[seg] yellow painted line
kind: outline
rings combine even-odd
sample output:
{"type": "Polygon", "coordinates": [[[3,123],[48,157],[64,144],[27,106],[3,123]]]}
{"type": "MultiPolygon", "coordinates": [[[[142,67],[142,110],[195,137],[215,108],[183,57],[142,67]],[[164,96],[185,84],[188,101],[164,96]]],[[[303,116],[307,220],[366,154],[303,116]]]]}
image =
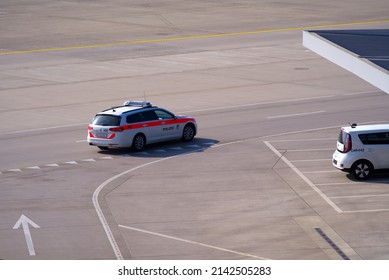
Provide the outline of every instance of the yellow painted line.
{"type": "Polygon", "coordinates": [[[31,50],[9,51],[1,51],[0,55],[10,55],[32,53],[39,53],[55,51],[64,51],[80,49],[87,49],[108,47],[112,47],[124,45],[133,45],[138,44],[157,43],[175,41],[189,40],[194,39],[204,39],[222,37],[226,37],[246,35],[251,35],[265,33],[273,33],[291,31],[295,31],[311,29],[318,29],[336,27],[341,27],[359,25],[363,25],[383,23],[389,23],[389,18],[384,20],[379,20],[359,22],[342,23],[338,24],[333,24],[310,26],[297,27],[274,29],[262,30],[246,31],[242,32],[222,33],[218,34],[198,35],[179,37],[166,38],[158,39],[150,39],[122,42],[100,44],[76,46],[60,47],[48,48],[31,50]]]}

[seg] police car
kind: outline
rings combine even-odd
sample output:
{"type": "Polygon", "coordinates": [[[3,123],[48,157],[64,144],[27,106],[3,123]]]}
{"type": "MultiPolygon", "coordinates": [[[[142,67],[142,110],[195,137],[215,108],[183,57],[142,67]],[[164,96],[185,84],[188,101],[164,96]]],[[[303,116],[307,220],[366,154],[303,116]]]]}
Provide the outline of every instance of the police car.
{"type": "Polygon", "coordinates": [[[332,162],[335,167],[343,171],[351,173],[355,179],[364,180],[370,177],[374,171],[389,169],[389,124],[361,125],[353,124],[346,127],[342,127],[340,131],[337,143],[337,148],[333,155],[332,162]]]}
{"type": "Polygon", "coordinates": [[[135,151],[140,151],[144,149],[145,145],[153,143],[177,139],[181,139],[185,142],[191,141],[195,136],[197,132],[197,125],[194,117],[176,115],[165,109],[154,106],[149,102],[137,101],[127,101],[121,106],[113,107],[97,114],[92,120],[88,127],[88,131],[87,142],[91,145],[96,146],[103,150],[111,148],[125,148],[130,147],[135,151]]]}

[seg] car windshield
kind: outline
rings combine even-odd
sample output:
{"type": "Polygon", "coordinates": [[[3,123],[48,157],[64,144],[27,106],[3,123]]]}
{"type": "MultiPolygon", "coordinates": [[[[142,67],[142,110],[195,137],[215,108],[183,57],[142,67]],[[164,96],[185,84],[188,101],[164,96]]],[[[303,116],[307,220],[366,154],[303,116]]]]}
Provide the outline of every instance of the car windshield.
{"type": "Polygon", "coordinates": [[[120,124],[120,120],[121,120],[120,116],[109,115],[105,115],[101,114],[100,115],[96,115],[92,121],[92,125],[109,126],[119,126],[120,124]]]}

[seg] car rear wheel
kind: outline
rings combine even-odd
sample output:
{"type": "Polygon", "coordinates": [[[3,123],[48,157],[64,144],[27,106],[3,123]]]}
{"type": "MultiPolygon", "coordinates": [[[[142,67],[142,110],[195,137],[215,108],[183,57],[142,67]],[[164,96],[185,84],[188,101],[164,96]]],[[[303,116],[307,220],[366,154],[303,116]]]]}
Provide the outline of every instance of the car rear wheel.
{"type": "Polygon", "coordinates": [[[132,147],[132,149],[133,151],[138,152],[143,150],[146,144],[146,139],[144,135],[142,134],[136,134],[133,140],[132,147]]]}
{"type": "Polygon", "coordinates": [[[369,178],[372,174],[374,170],[374,168],[372,164],[368,161],[366,160],[362,160],[353,164],[353,165],[351,168],[351,172],[354,178],[358,180],[365,180],[369,178]]]}
{"type": "Polygon", "coordinates": [[[183,132],[182,139],[184,142],[188,142],[192,140],[193,140],[194,137],[196,133],[195,128],[193,124],[188,124],[184,127],[183,132]]]}

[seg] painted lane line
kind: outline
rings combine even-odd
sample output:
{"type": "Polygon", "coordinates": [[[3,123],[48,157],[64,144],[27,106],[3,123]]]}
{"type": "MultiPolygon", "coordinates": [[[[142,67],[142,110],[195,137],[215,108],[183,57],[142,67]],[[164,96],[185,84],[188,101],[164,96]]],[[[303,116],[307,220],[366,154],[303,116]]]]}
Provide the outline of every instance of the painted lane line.
{"type": "Polygon", "coordinates": [[[365,213],[380,212],[385,212],[389,211],[389,209],[388,209],[382,208],[384,209],[376,209],[360,210],[355,210],[343,211],[343,213],[365,213]]]}
{"type": "Polygon", "coordinates": [[[262,102],[246,104],[217,107],[210,108],[204,109],[193,110],[184,112],[180,112],[179,114],[185,114],[201,112],[212,111],[230,109],[242,108],[249,107],[265,105],[269,105],[283,103],[297,102],[304,101],[316,100],[325,99],[333,97],[335,97],[335,95],[325,95],[327,96],[313,97],[301,98],[293,99],[289,99],[274,101],[262,102]]]}
{"type": "Polygon", "coordinates": [[[178,156],[171,156],[140,165],[131,169],[130,169],[110,178],[101,184],[95,191],[92,197],[92,200],[95,210],[110,243],[115,255],[118,260],[122,260],[124,259],[120,249],[116,241],[109,225],[100,206],[99,201],[99,195],[102,189],[109,184],[119,178],[125,175],[134,171],[150,165],[164,161],[178,156]]]}
{"type": "Polygon", "coordinates": [[[96,160],[92,158],[88,159],[83,159],[82,162],[96,162],[96,160]]]}
{"type": "Polygon", "coordinates": [[[38,166],[32,166],[28,167],[25,168],[29,169],[36,170],[42,169],[38,166]]]}
{"type": "Polygon", "coordinates": [[[174,150],[183,150],[183,148],[179,147],[172,147],[167,149],[174,150]]]}
{"type": "Polygon", "coordinates": [[[63,162],[63,164],[77,165],[79,164],[75,161],[69,161],[67,162],[63,162]]]}
{"type": "Polygon", "coordinates": [[[358,22],[350,22],[346,23],[330,24],[309,26],[291,27],[275,29],[267,29],[248,31],[234,32],[228,33],[224,33],[201,35],[192,35],[181,37],[176,37],[153,39],[148,39],[133,41],[116,42],[112,43],[106,43],[90,45],[83,45],[63,47],[56,47],[40,49],[26,50],[0,51],[0,55],[12,55],[34,53],[39,53],[57,51],[67,51],[81,49],[90,49],[99,48],[116,47],[121,46],[143,44],[158,43],[180,41],[199,39],[207,39],[225,37],[230,37],[247,35],[251,35],[273,33],[287,32],[294,31],[300,31],[310,29],[316,29],[360,25],[374,24],[381,23],[385,23],[389,22],[389,19],[383,20],[377,20],[358,22]]]}
{"type": "Polygon", "coordinates": [[[21,169],[17,168],[13,169],[9,169],[5,171],[7,172],[22,172],[21,169]]]}
{"type": "Polygon", "coordinates": [[[375,195],[360,195],[344,196],[334,196],[329,198],[336,199],[340,199],[357,198],[361,198],[378,197],[385,197],[389,196],[389,194],[379,194],[375,195]]]}
{"type": "Polygon", "coordinates": [[[294,163],[305,162],[310,162],[323,161],[327,161],[331,162],[331,159],[327,159],[329,158],[325,159],[314,159],[298,160],[291,160],[290,162],[294,163]]]}
{"type": "Polygon", "coordinates": [[[336,138],[321,138],[309,139],[305,138],[307,139],[286,139],[274,140],[270,141],[273,143],[278,142],[303,142],[320,141],[335,141],[338,139],[336,138]]]}
{"type": "Polygon", "coordinates": [[[340,213],[344,212],[330,199],[313,183],[298,169],[287,159],[276,149],[267,141],[263,141],[266,146],[272,151],[285,163],[302,179],[321,197],[336,211],[340,213]]]}
{"type": "Polygon", "coordinates": [[[267,117],[267,119],[272,119],[285,118],[297,116],[303,116],[316,114],[325,113],[325,111],[317,111],[313,112],[309,112],[299,113],[283,115],[273,116],[267,117]]]}
{"type": "Polygon", "coordinates": [[[99,159],[106,160],[110,160],[114,158],[110,156],[101,156],[103,157],[99,157],[99,159]]]}
{"type": "Polygon", "coordinates": [[[164,149],[157,149],[155,150],[153,151],[155,152],[159,152],[164,153],[168,152],[164,149]]]}
{"type": "MultiPolygon", "coordinates": [[[[301,173],[306,174],[314,174],[319,173],[317,174],[324,173],[339,173],[339,170],[329,170],[325,171],[306,171],[301,173]]],[[[317,184],[316,184],[317,186],[319,185],[317,184]]]]}
{"type": "Polygon", "coordinates": [[[254,255],[240,252],[224,248],[214,246],[203,243],[198,242],[180,238],[172,236],[154,232],[149,231],[137,228],[121,225],[119,225],[119,227],[130,230],[148,234],[150,235],[157,236],[173,240],[204,247],[217,250],[235,254],[242,256],[247,257],[264,260],[269,260],[269,259],[254,255]]]}
{"type": "Polygon", "coordinates": [[[47,164],[43,166],[47,167],[59,167],[59,164],[55,163],[51,164],[47,164]]]}
{"type": "Polygon", "coordinates": [[[88,123],[82,123],[78,124],[72,124],[59,126],[55,126],[49,127],[39,128],[33,129],[23,130],[8,132],[4,132],[0,133],[0,137],[2,135],[16,134],[30,132],[34,132],[46,130],[50,130],[54,129],[65,128],[73,127],[82,126],[88,125],[88,123]]]}
{"type": "Polygon", "coordinates": [[[324,148],[320,149],[293,149],[295,150],[291,149],[290,151],[288,148],[287,152],[308,152],[323,151],[333,151],[336,149],[332,148],[324,148]]]}

